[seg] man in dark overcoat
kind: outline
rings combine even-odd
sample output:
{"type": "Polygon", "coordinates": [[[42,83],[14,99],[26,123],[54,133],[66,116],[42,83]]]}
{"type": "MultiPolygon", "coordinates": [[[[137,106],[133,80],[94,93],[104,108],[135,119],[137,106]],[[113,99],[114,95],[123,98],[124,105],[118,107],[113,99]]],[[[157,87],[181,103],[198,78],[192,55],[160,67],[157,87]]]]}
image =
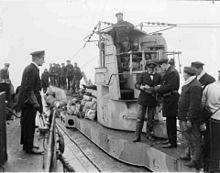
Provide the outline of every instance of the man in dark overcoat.
{"type": "Polygon", "coordinates": [[[17,106],[21,109],[21,143],[23,146],[23,151],[24,149],[27,153],[34,154],[40,154],[43,152],[33,145],[34,141],[35,125],[35,117],[38,110],[41,114],[43,109],[42,106],[42,102],[40,93],[41,87],[41,83],[39,73],[39,66],[42,66],[44,62],[44,51],[37,51],[32,53],[31,52],[32,57],[32,61],[30,65],[29,65],[24,69],[20,88],[19,93],[17,106]]]}
{"type": "Polygon", "coordinates": [[[137,142],[141,140],[141,134],[145,118],[145,115],[147,111],[147,119],[146,134],[146,138],[150,140],[154,140],[152,133],[154,120],[155,110],[157,105],[156,94],[152,89],[154,88],[152,87],[159,85],[161,82],[161,75],[155,72],[155,68],[157,64],[151,60],[148,60],[147,65],[146,63],[147,68],[147,72],[143,72],[140,76],[135,86],[136,89],[140,90],[140,92],[138,100],[138,112],[136,126],[135,138],[134,138],[133,142],[137,142]]]}
{"type": "Polygon", "coordinates": [[[166,124],[167,130],[168,140],[164,142],[163,148],[172,148],[177,147],[177,129],[176,120],[178,107],[178,103],[179,95],[178,91],[180,83],[179,75],[177,71],[174,67],[169,64],[168,58],[161,58],[161,59],[157,61],[162,71],[166,72],[165,73],[162,80],[162,85],[157,85],[159,86],[154,87],[155,91],[159,93],[162,96],[163,100],[163,107],[162,105],[163,116],[166,117],[166,124]]]}
{"type": "Polygon", "coordinates": [[[197,80],[196,75],[196,70],[190,67],[184,67],[184,70],[183,77],[185,81],[184,85],[182,86],[182,90],[179,101],[178,106],[178,117],[180,126],[180,130],[186,141],[187,147],[190,147],[189,148],[188,152],[184,154],[186,155],[179,157],[183,160],[187,160],[191,162],[184,164],[190,167],[194,167],[198,169],[201,168],[201,160],[202,144],[202,140],[200,132],[201,111],[202,106],[201,102],[202,96],[202,88],[200,82],[197,80]]]}
{"type": "MultiPolygon", "coordinates": [[[[191,67],[193,67],[197,72],[197,80],[201,83],[203,91],[205,90],[206,86],[214,82],[215,82],[215,78],[208,74],[203,68],[204,64],[203,63],[199,61],[196,61],[191,63],[191,67]]],[[[203,153],[204,167],[204,171],[207,171],[209,168],[209,162],[210,156],[209,158],[210,146],[209,128],[209,123],[208,119],[205,119],[202,125],[207,127],[207,129],[203,131],[202,129],[202,135],[204,140],[203,153]]],[[[205,108],[202,113],[203,114],[207,113],[206,112],[205,108]]]]}

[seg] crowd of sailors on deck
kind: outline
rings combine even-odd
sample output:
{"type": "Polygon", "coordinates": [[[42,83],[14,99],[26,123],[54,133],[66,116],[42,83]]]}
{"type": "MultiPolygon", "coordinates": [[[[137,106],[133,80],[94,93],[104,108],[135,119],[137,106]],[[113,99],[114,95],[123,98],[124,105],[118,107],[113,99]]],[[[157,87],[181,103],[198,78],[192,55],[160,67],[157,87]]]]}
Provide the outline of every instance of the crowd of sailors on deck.
{"type": "Polygon", "coordinates": [[[66,60],[67,64],[65,66],[65,63],[58,64],[54,63],[50,64],[49,70],[45,69],[41,76],[42,83],[42,87],[46,92],[46,88],[50,85],[51,85],[65,89],[72,90],[72,93],[75,93],[79,91],[80,87],[80,80],[82,79],[83,75],[80,69],[75,61],[74,66],[72,65],[70,60],[66,60]]]}

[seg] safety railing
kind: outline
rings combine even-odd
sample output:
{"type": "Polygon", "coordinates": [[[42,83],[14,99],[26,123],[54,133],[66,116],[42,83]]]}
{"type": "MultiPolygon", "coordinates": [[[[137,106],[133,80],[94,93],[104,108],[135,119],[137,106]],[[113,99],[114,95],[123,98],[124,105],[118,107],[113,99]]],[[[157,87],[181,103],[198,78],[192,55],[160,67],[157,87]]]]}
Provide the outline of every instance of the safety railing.
{"type": "Polygon", "coordinates": [[[43,167],[46,173],[47,172],[52,172],[56,170],[57,163],[56,154],[57,150],[56,149],[56,127],[56,122],[55,120],[56,116],[56,112],[55,108],[53,108],[51,113],[52,119],[51,117],[51,122],[49,132],[48,143],[46,151],[44,156],[44,160],[43,167]]]}
{"type": "Polygon", "coordinates": [[[49,121],[50,125],[48,138],[47,143],[47,147],[45,147],[44,159],[43,164],[43,168],[45,172],[56,172],[57,170],[57,160],[58,160],[62,163],[63,167],[63,169],[68,171],[69,172],[74,172],[74,168],[69,165],[69,164],[62,155],[64,151],[64,139],[61,133],[60,133],[56,124],[56,118],[60,111],[60,108],[63,108],[61,107],[67,104],[65,102],[59,101],[51,95],[46,95],[44,98],[46,102],[46,103],[50,105],[50,116],[49,121]]]}

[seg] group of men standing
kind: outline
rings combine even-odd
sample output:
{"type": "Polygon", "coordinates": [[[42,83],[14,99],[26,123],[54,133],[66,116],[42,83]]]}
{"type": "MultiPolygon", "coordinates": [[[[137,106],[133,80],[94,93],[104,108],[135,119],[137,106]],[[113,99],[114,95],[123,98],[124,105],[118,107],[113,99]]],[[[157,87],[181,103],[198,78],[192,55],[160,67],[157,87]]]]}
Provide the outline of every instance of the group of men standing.
{"type": "Polygon", "coordinates": [[[59,64],[52,63],[54,64],[50,64],[49,71],[46,68],[42,74],[42,87],[44,88],[46,88],[50,85],[48,84],[55,86],[60,87],[64,89],[72,89],[73,94],[74,93],[78,91],[79,91],[80,85],[80,81],[82,78],[82,73],[80,68],[78,67],[76,62],[75,61],[74,66],[72,65],[70,60],[67,60],[67,64],[66,67],[64,63],[61,63],[61,67],[59,64]]]}
{"type": "Polygon", "coordinates": [[[145,117],[146,110],[148,111],[146,135],[146,138],[150,140],[156,140],[153,135],[153,126],[155,110],[158,104],[158,100],[162,100],[162,108],[163,116],[166,117],[166,123],[168,139],[162,143],[163,148],[177,148],[177,119],[179,120],[180,130],[184,139],[184,143],[186,148],[184,156],[180,156],[180,159],[190,161],[185,164],[190,167],[199,168],[203,167],[205,172],[209,170],[210,158],[210,146],[209,127],[208,123],[211,116],[214,112],[218,110],[218,104],[220,110],[220,93],[218,89],[220,87],[219,82],[215,82],[215,79],[204,71],[203,66],[204,64],[198,61],[192,62],[190,67],[184,67],[183,77],[185,82],[182,88],[181,94],[178,93],[180,82],[179,74],[173,66],[169,64],[169,61],[166,57],[159,60],[148,60],[146,65],[147,71],[142,73],[135,86],[140,92],[138,100],[138,114],[135,135],[133,142],[137,142],[141,140],[141,133],[145,117]],[[156,72],[156,67],[159,66],[164,73],[162,76],[156,72]]]}

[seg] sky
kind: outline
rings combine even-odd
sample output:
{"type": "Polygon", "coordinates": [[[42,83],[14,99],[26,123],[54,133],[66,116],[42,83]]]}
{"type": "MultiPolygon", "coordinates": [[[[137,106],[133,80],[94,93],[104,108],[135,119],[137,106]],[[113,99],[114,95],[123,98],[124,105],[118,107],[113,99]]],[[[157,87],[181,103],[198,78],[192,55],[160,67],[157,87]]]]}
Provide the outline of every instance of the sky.
{"type": "MultiPolygon", "coordinates": [[[[62,63],[69,59],[73,62],[77,62],[82,71],[84,71],[87,77],[94,81],[95,67],[98,67],[98,61],[99,51],[96,42],[89,43],[83,48],[84,43],[83,39],[91,33],[98,21],[103,21],[116,23],[115,13],[120,12],[124,12],[124,20],[128,21],[136,25],[142,22],[161,22],[179,24],[191,23],[196,24],[203,23],[207,24],[214,23],[220,24],[220,2],[205,1],[155,0],[60,0],[0,0],[0,68],[2,68],[4,63],[9,61],[10,65],[10,77],[14,86],[20,85],[23,70],[31,61],[30,52],[38,50],[46,50],[45,63],[41,68],[41,71],[48,67],[49,63],[62,63]]],[[[185,28],[178,27],[162,32],[166,40],[169,51],[181,51],[182,53],[180,57],[182,66],[189,66],[192,61],[200,61],[205,63],[205,70],[217,79],[217,71],[220,70],[220,28],[185,28]]],[[[146,33],[151,31],[155,28],[145,28],[146,33]]]]}

